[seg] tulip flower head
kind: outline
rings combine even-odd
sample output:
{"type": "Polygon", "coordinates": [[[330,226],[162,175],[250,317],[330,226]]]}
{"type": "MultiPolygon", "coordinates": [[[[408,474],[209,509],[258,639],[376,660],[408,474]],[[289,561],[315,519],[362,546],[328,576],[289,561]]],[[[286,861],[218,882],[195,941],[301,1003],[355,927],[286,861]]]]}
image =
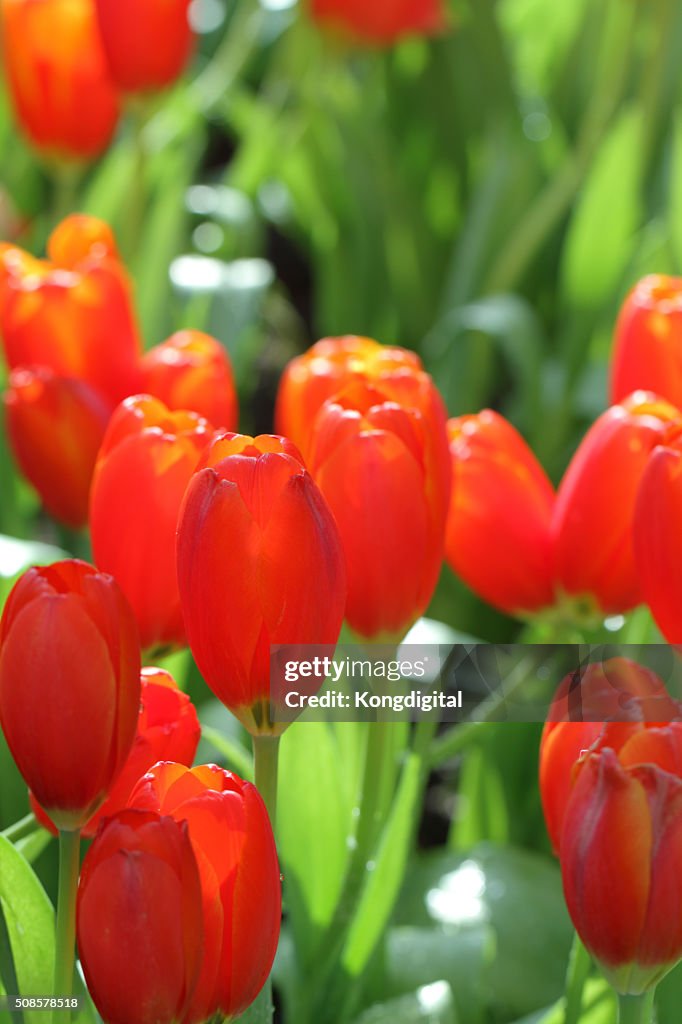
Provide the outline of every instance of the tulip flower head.
{"type": "MultiPolygon", "coordinates": [[[[322,405],[351,383],[364,381],[372,385],[388,388],[392,385],[397,387],[407,378],[420,375],[426,379],[421,362],[416,354],[404,348],[385,346],[369,338],[354,336],[321,339],[306,352],[291,361],[283,374],[278,393],[275,417],[278,433],[291,439],[308,461],[310,452],[314,421],[322,405]]],[[[421,387],[424,392],[426,388],[422,381],[421,387]]]]}
{"type": "MultiPolygon", "coordinates": [[[[103,819],[114,815],[126,807],[131,792],[141,777],[160,760],[170,760],[189,766],[194,760],[201,732],[195,708],[188,696],[180,690],[168,672],[157,668],[143,668],[141,674],[141,690],[138,722],[134,742],[124,766],[112,786],[104,803],[83,828],[82,835],[86,838],[93,837],[103,819]]],[[[55,828],[49,818],[31,795],[32,808],[39,821],[52,832],[55,828]]]]}
{"type": "Polygon", "coordinates": [[[207,1020],[219,1011],[223,1017],[238,1017],[255,999],[269,975],[278,943],[281,913],[281,883],[274,839],[266,807],[254,786],[212,764],[191,768],[167,762],[156,765],[138,784],[130,798],[129,806],[186,822],[199,870],[202,890],[205,948],[201,974],[185,1018],[187,1024],[207,1020]]]}
{"type": "Polygon", "coordinates": [[[164,89],[173,83],[182,73],[190,54],[194,37],[188,19],[190,0],[94,0],[99,29],[109,71],[118,89],[125,93],[140,93],[164,89]]]}
{"type": "Polygon", "coordinates": [[[615,657],[602,662],[591,663],[564,679],[557,690],[544,728],[540,747],[539,768],[540,793],[547,829],[554,851],[558,855],[566,810],[573,788],[575,766],[582,754],[607,735],[609,744],[616,750],[637,734],[639,738],[630,749],[641,749],[650,727],[647,723],[668,723],[682,717],[682,707],[670,697],[662,680],[653,672],[630,659],[615,657]]]}
{"type": "Polygon", "coordinates": [[[7,431],[13,453],[22,472],[39,494],[48,512],[58,520],[76,528],[87,523],[90,486],[97,455],[110,414],[109,406],[100,395],[84,381],[59,377],[46,367],[13,369],[4,397],[7,431]]]}
{"type": "Polygon", "coordinates": [[[177,564],[179,589],[189,643],[202,675],[217,697],[254,733],[283,731],[271,723],[270,644],[335,644],[341,627],[346,595],[343,555],[335,521],[294,445],[278,436],[249,437],[227,433],[212,442],[188,488],[178,528],[177,564]]]}
{"type": "Polygon", "coordinates": [[[127,759],[135,735],[140,695],[140,665],[139,642],[133,614],[115,581],[83,562],[69,559],[44,568],[33,568],[24,573],[12,589],[0,621],[0,723],[11,752],[27,784],[57,827],[66,831],[81,828],[103,802],[127,759]]]}
{"type": "Polygon", "coordinates": [[[406,35],[431,35],[442,31],[446,25],[445,8],[442,0],[376,0],[372,3],[364,3],[360,0],[310,0],[310,13],[313,20],[359,42],[372,45],[389,46],[406,35]]]}
{"type": "Polygon", "coordinates": [[[528,614],[552,605],[554,600],[550,532],[555,495],[547,476],[525,441],[503,417],[488,409],[478,414],[451,419],[448,424],[453,480],[447,526],[446,557],[454,572],[487,602],[509,614],[528,614]]]}
{"type": "Polygon", "coordinates": [[[235,430],[237,423],[237,399],[230,360],[225,349],[216,339],[199,331],[185,330],[175,334],[166,341],[146,352],[141,361],[141,386],[143,391],[161,400],[170,410],[185,409],[192,410],[205,418],[220,430],[235,430]]]}
{"type": "Polygon", "coordinates": [[[346,560],[348,578],[347,621],[362,638],[400,638],[427,607],[436,584],[443,559],[446,517],[450,493],[450,468],[444,414],[436,392],[430,384],[426,405],[421,381],[409,375],[396,386],[373,386],[357,382],[323,405],[316,419],[310,461],[310,469],[338,524],[346,560]],[[398,391],[403,402],[394,400],[398,391]]]}
{"type": "Polygon", "coordinates": [[[620,402],[633,392],[642,389],[650,391],[682,408],[682,279],[660,275],[651,275],[638,282],[625,300],[617,322],[611,366],[611,402],[620,402]]]}
{"type": "Polygon", "coordinates": [[[90,521],[94,558],[99,567],[115,576],[131,604],[139,625],[143,648],[182,646],[186,641],[176,575],[175,540],[179,510],[186,488],[202,454],[213,434],[211,426],[196,413],[184,411],[171,412],[160,401],[147,395],[138,395],[124,400],[112,417],[99,454],[91,491],[90,521]]]}
{"type": "Polygon", "coordinates": [[[0,245],[0,331],[9,367],[45,367],[58,376],[81,380],[95,390],[111,408],[134,391],[138,376],[139,340],[127,275],[118,258],[110,229],[101,220],[75,214],[60,224],[48,241],[48,260],[38,260],[12,245],[0,245]]]}
{"type": "Polygon", "coordinates": [[[565,600],[588,617],[628,611],[642,600],[642,589],[635,563],[633,524],[638,490],[651,453],[660,443],[680,414],[676,408],[646,392],[637,392],[622,403],[607,410],[592,426],[580,445],[559,487],[552,525],[555,572],[558,586],[565,600]]]}
{"type": "Polygon", "coordinates": [[[664,441],[651,454],[642,479],[635,510],[634,537],[636,560],[643,596],[665,638],[671,643],[682,643],[682,587],[680,569],[682,550],[680,539],[680,516],[682,509],[682,426],[678,425],[669,431],[664,441]]]}
{"type": "Polygon", "coordinates": [[[653,987],[682,958],[682,894],[679,883],[679,862],[682,844],[682,727],[679,722],[663,727],[641,729],[617,751],[608,745],[608,736],[594,746],[577,765],[577,775],[565,814],[559,849],[565,896],[571,918],[586,948],[599,964],[611,984],[619,993],[637,995],[653,987]]]}
{"type": "Polygon", "coordinates": [[[112,137],[118,120],[118,100],[106,62],[96,23],[93,0],[2,0],[0,34],[10,95],[18,122],[36,148],[48,158],[56,160],[92,160],[105,150],[112,137]]]}
{"type": "Polygon", "coordinates": [[[150,812],[126,809],[103,823],[83,862],[78,892],[77,911],[78,948],[89,992],[105,1024],[174,1024],[185,1020],[197,986],[205,950],[201,884],[196,858],[189,838],[187,823],[150,812]]]}

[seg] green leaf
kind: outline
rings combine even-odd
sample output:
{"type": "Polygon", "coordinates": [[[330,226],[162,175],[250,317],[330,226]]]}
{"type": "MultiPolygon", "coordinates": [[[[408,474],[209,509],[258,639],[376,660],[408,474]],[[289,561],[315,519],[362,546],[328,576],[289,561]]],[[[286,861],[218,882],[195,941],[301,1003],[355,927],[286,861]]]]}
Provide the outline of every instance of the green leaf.
{"type": "Polygon", "coordinates": [[[422,768],[420,758],[411,754],[404,766],[395,802],[381,839],[375,865],[369,873],[361,899],[350,929],[342,959],[343,968],[353,977],[359,976],[367,965],[388,923],[405,876],[421,794],[422,768]]]}
{"type": "Polygon", "coordinates": [[[253,777],[253,760],[249,752],[236,741],[208,725],[202,725],[201,730],[202,738],[224,758],[227,768],[235,772],[244,779],[252,781],[253,777]]]}
{"type": "Polygon", "coordinates": [[[440,925],[443,936],[461,933],[466,928],[486,926],[492,931],[496,948],[494,970],[490,971],[486,991],[490,1014],[496,1019],[507,1020],[548,1006],[562,994],[573,931],[564,903],[559,869],[551,859],[525,850],[482,843],[463,855],[439,852],[423,855],[412,868],[396,911],[396,924],[426,927],[440,925]]]}
{"type": "Polygon", "coordinates": [[[672,237],[672,246],[676,265],[675,270],[678,274],[682,272],[682,113],[675,116],[672,140],[673,151],[671,163],[670,186],[670,206],[668,220],[672,237]]]}
{"type": "Polygon", "coordinates": [[[467,849],[481,841],[488,840],[503,843],[509,839],[508,816],[504,790],[498,768],[494,760],[488,757],[485,747],[473,746],[468,750],[461,770],[458,794],[458,811],[453,821],[448,844],[454,849],[467,849]]]}
{"type": "Polygon", "coordinates": [[[642,208],[641,197],[643,122],[640,112],[630,106],[621,113],[598,151],[571,220],[564,248],[561,271],[561,288],[567,308],[594,309],[607,300],[616,287],[633,251],[636,231],[640,224],[642,208]]]}
{"type": "MultiPolygon", "coordinates": [[[[52,906],[35,874],[28,863],[6,838],[0,836],[0,906],[6,925],[19,991],[7,994],[48,995],[52,990],[54,967],[54,914],[52,906]]],[[[26,1024],[41,1024],[44,1019],[43,1013],[28,1013],[24,1015],[26,1024]]],[[[6,981],[5,965],[0,963],[3,969],[2,980],[6,981]]]]}
{"type": "Polygon", "coordinates": [[[437,981],[421,988],[412,994],[372,1006],[358,1017],[355,1024],[458,1024],[459,1020],[456,1014],[452,990],[446,981],[437,981]]]}
{"type": "MultiPolygon", "coordinates": [[[[303,963],[314,953],[318,939],[331,921],[341,892],[349,854],[349,838],[353,830],[352,812],[355,794],[347,788],[347,774],[356,774],[341,753],[337,729],[325,722],[301,722],[284,734],[281,745],[278,820],[278,839],[285,880],[285,892],[299,957],[303,963]]],[[[356,753],[360,757],[363,749],[360,745],[356,753]]]]}
{"type": "Polygon", "coordinates": [[[411,992],[414,988],[446,979],[451,986],[460,1024],[483,1024],[489,999],[490,983],[489,975],[494,966],[496,942],[494,929],[485,921],[479,921],[446,931],[440,928],[403,926],[391,929],[387,937],[384,973],[377,983],[376,997],[397,996],[411,992]]]}
{"type": "MultiPolygon", "coordinates": [[[[604,979],[588,980],[583,995],[583,1009],[580,1019],[580,1024],[614,1024],[617,1014],[617,1009],[615,993],[604,979]]],[[[515,1020],[512,1024],[564,1024],[564,1002],[561,998],[552,1006],[515,1020]]],[[[675,1008],[675,1017],[669,1018],[658,1017],[659,1024],[676,1024],[679,1019],[679,1002],[675,1008]]]]}

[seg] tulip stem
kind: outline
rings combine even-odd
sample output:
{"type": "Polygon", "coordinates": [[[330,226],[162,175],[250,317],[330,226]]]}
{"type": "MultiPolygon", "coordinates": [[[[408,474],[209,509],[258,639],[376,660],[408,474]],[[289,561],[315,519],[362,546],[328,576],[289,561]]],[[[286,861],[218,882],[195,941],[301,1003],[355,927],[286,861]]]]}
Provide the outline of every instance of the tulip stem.
{"type": "Polygon", "coordinates": [[[618,1024],[652,1024],[653,1020],[654,999],[655,989],[650,990],[640,995],[618,995],[618,1002],[619,1011],[618,1018],[618,1024]]]}
{"type": "MultiPolygon", "coordinates": [[[[76,900],[80,858],[80,831],[59,831],[59,869],[54,982],[54,997],[70,998],[72,991],[75,951],[76,900]]],[[[63,1011],[55,1011],[54,1019],[64,1020],[63,1011]]]]}
{"type": "Polygon", "coordinates": [[[276,819],[278,772],[278,759],[280,738],[268,735],[253,736],[254,768],[255,783],[267,809],[274,832],[276,819]]]}
{"type": "Polygon", "coordinates": [[[582,1011],[584,987],[590,970],[591,962],[590,956],[576,932],[572,945],[566,980],[566,987],[563,1024],[578,1024],[582,1011]]]}

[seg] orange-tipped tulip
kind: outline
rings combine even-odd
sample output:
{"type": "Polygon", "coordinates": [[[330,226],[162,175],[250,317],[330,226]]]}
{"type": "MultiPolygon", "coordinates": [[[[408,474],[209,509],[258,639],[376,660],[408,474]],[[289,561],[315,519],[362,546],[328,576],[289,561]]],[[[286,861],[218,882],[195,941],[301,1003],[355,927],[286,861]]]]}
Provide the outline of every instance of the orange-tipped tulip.
{"type": "Polygon", "coordinates": [[[239,1016],[255,999],[268,977],[278,944],[281,913],[281,886],[276,848],[267,810],[255,786],[214,765],[201,766],[191,769],[172,763],[157,764],[142,780],[131,795],[130,806],[169,815],[179,822],[187,822],[190,838],[199,867],[203,899],[206,944],[201,976],[186,1016],[188,1024],[212,1018],[217,1012],[231,1019],[239,1016]]]}
{"type": "Polygon", "coordinates": [[[47,260],[38,260],[16,247],[0,244],[0,332],[9,366],[44,366],[60,376],[83,380],[102,395],[112,407],[136,390],[140,344],[127,275],[116,254],[115,245],[108,226],[93,218],[75,215],[66,219],[49,238],[47,260]]]}
{"type": "Polygon", "coordinates": [[[146,394],[128,398],[120,405],[112,417],[99,454],[91,491],[90,521],[94,559],[99,567],[115,576],[131,604],[137,619],[143,648],[183,645],[186,641],[177,583],[175,550],[178,515],[185,491],[202,453],[212,436],[211,426],[195,413],[183,411],[171,412],[159,401],[146,394]]]}
{"type": "Polygon", "coordinates": [[[185,823],[144,811],[126,810],[105,822],[83,861],[78,893],[77,914],[78,947],[88,990],[105,1024],[177,1024],[185,1021],[197,984],[205,951],[201,887],[198,866],[185,823]]]}
{"type": "Polygon", "coordinates": [[[682,643],[682,547],[680,529],[682,510],[682,427],[672,428],[663,444],[652,452],[642,479],[635,510],[634,534],[637,565],[644,600],[649,606],[659,628],[669,643],[682,643]]]}
{"type": "Polygon", "coordinates": [[[642,600],[642,591],[635,564],[633,522],[637,492],[651,452],[661,441],[680,414],[674,407],[647,392],[638,392],[621,404],[611,408],[594,423],[580,445],[560,485],[553,520],[554,565],[558,587],[577,609],[590,615],[619,613],[629,610],[642,600]]]}
{"type": "MultiPolygon", "coordinates": [[[[126,807],[131,792],[141,777],[159,761],[171,760],[189,766],[194,760],[201,732],[195,708],[188,696],[179,689],[168,672],[156,668],[143,668],[141,675],[141,693],[137,730],[131,751],[120,773],[110,789],[106,801],[84,827],[81,834],[88,839],[94,836],[102,820],[115,814],[126,807]]],[[[31,795],[31,806],[38,820],[50,831],[54,831],[53,823],[31,795]]]]}
{"type": "Polygon", "coordinates": [[[50,515],[70,526],[78,528],[87,522],[90,485],[97,455],[110,414],[110,407],[86,382],[58,377],[49,368],[21,368],[12,370],[4,397],[7,431],[13,453],[22,472],[37,491],[50,515]]]}
{"type": "Polygon", "coordinates": [[[13,758],[29,787],[59,829],[70,830],[82,827],[102,804],[127,759],[135,735],[140,695],[140,658],[138,638],[133,615],[115,580],[83,562],[67,560],[45,568],[32,568],[22,575],[8,598],[0,624],[0,722],[13,758]]]}
{"type": "Polygon", "coordinates": [[[216,339],[199,331],[185,330],[172,335],[168,340],[148,351],[143,357],[141,364],[141,389],[162,401],[172,410],[181,409],[193,410],[213,424],[217,429],[232,431],[237,427],[237,400],[230,360],[224,348],[216,339]]]}
{"type": "Polygon", "coordinates": [[[275,417],[277,431],[293,441],[307,460],[310,453],[314,421],[322,405],[351,383],[361,381],[386,387],[399,386],[405,377],[425,376],[417,354],[402,348],[385,346],[369,338],[354,336],[324,338],[311,347],[307,352],[291,361],[283,374],[278,393],[275,417]]]}
{"type": "Polygon", "coordinates": [[[117,87],[124,93],[139,93],[162,89],[173,83],[182,72],[191,52],[193,37],[188,18],[189,0],[95,0],[98,23],[110,73],[117,87]]]}
{"type": "MultiPolygon", "coordinates": [[[[609,745],[618,751],[633,735],[646,732],[648,722],[671,722],[682,715],[682,707],[670,697],[661,679],[650,670],[626,658],[616,657],[604,661],[589,664],[577,675],[573,674],[564,679],[556,693],[543,732],[540,749],[539,770],[540,791],[546,824],[554,852],[558,854],[566,808],[571,794],[574,778],[574,767],[582,754],[602,737],[607,737],[609,745]]],[[[643,742],[640,738],[631,750],[643,742]]]]}
{"type": "Polygon", "coordinates": [[[679,724],[675,739],[665,734],[676,728],[673,724],[664,729],[648,730],[642,759],[625,744],[618,755],[608,745],[588,754],[576,769],[577,777],[566,811],[561,840],[560,856],[567,907],[580,937],[618,993],[637,995],[651,988],[682,958],[682,890],[679,880],[679,865],[682,854],[682,780],[670,771],[670,747],[677,746],[676,770],[681,769],[679,724]],[[665,761],[665,767],[659,767],[659,754],[665,761]]]}
{"type": "Polygon", "coordinates": [[[509,614],[526,614],[554,604],[550,530],[555,494],[547,476],[531,450],[517,431],[498,413],[486,410],[478,414],[451,419],[448,424],[452,470],[452,493],[448,515],[446,542],[446,557],[454,572],[487,602],[509,614]]]}
{"type": "Polygon", "coordinates": [[[249,437],[227,434],[213,442],[188,489],[178,529],[178,581],[188,639],[201,673],[217,697],[254,733],[281,732],[283,727],[270,722],[270,644],[336,644],[342,621],[346,597],[343,555],[336,525],[329,509],[291,442],[276,436],[249,437]]]}
{"type": "Polygon", "coordinates": [[[619,402],[637,389],[646,389],[682,408],[682,278],[669,277],[662,275],[651,275],[639,281],[629,294],[621,310],[616,327],[611,368],[611,402],[619,402]]]}
{"type": "Polygon", "coordinates": [[[118,118],[118,103],[100,39],[92,0],[1,0],[2,22],[0,34],[3,43],[4,61],[10,94],[18,121],[36,148],[51,159],[90,160],[102,153],[112,138],[118,118]]]}
{"type": "Polygon", "coordinates": [[[404,36],[411,35],[429,35],[443,31],[446,22],[444,0],[373,0],[372,4],[360,0],[309,0],[311,17],[319,23],[365,43],[377,45],[391,45],[404,36]]]}
{"type": "Polygon", "coordinates": [[[323,406],[316,418],[310,469],[337,521],[345,555],[348,578],[346,617],[351,627],[364,638],[399,638],[426,609],[435,588],[443,559],[446,517],[450,492],[450,468],[444,413],[435,389],[430,385],[429,407],[425,405],[420,381],[409,375],[400,389],[406,404],[400,404],[383,388],[356,382],[323,406]]]}

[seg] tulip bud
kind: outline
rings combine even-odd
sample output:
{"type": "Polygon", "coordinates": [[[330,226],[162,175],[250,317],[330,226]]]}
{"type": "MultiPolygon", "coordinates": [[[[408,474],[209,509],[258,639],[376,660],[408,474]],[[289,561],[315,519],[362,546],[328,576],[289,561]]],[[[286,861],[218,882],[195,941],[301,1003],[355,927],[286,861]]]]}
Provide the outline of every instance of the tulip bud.
{"type": "Polygon", "coordinates": [[[83,861],[78,893],[77,912],[78,947],[88,990],[105,1024],[175,1024],[184,1020],[196,987],[204,952],[204,935],[200,878],[186,823],[139,810],[125,810],[104,823],[83,861]]]}
{"type": "Polygon", "coordinates": [[[170,85],[180,76],[190,55],[193,37],[188,18],[189,0],[95,0],[96,13],[109,71],[117,87],[124,93],[137,93],[163,89],[170,85]]]}
{"type": "Polygon", "coordinates": [[[328,27],[364,43],[383,46],[390,45],[405,35],[427,35],[441,32],[445,26],[445,10],[442,0],[375,0],[370,4],[357,0],[310,0],[310,13],[312,18],[323,26],[328,27]]]}
{"type": "Polygon", "coordinates": [[[446,557],[454,572],[487,602],[507,613],[521,615],[538,611],[554,602],[551,559],[550,530],[555,494],[545,472],[521,436],[504,418],[488,409],[478,414],[451,419],[448,424],[452,470],[452,493],[447,522],[446,557]]]}
{"type": "Polygon", "coordinates": [[[642,600],[641,587],[635,565],[633,538],[633,522],[637,492],[652,450],[660,444],[669,427],[680,415],[678,410],[647,392],[637,392],[624,402],[607,410],[592,426],[580,445],[559,487],[552,527],[557,584],[579,611],[593,616],[628,611],[642,600]]]}
{"type": "Polygon", "coordinates": [[[634,537],[637,566],[643,595],[661,632],[670,643],[682,643],[682,583],[681,576],[682,548],[680,544],[680,515],[682,508],[682,427],[671,428],[666,440],[651,454],[641,482],[636,504],[634,522],[634,537]]]}
{"type": "MultiPolygon", "coordinates": [[[[554,851],[558,855],[564,819],[574,780],[574,768],[581,755],[600,739],[617,751],[635,735],[646,734],[652,722],[670,722],[682,715],[682,707],[669,696],[663,682],[655,673],[626,658],[615,657],[602,662],[592,663],[565,678],[558,688],[544,728],[540,747],[539,768],[540,791],[547,829],[554,851]]],[[[641,736],[630,750],[639,749],[644,741],[641,736]]]]}
{"type": "MultiPolygon", "coordinates": [[[[155,668],[143,668],[141,674],[141,694],[137,730],[132,748],[120,773],[111,787],[104,803],[83,828],[82,834],[86,839],[94,836],[101,821],[125,808],[131,792],[141,777],[158,761],[171,760],[189,766],[194,760],[201,732],[195,708],[187,695],[180,690],[168,672],[155,668]]],[[[31,793],[31,805],[37,820],[50,831],[55,831],[53,824],[31,793]]]]}
{"type": "Polygon", "coordinates": [[[211,426],[195,413],[183,411],[171,412],[159,401],[147,395],[138,395],[123,401],[112,417],[99,454],[91,491],[90,521],[94,559],[98,567],[115,575],[137,618],[143,648],[186,644],[176,576],[175,541],[179,511],[184,493],[201,455],[212,436],[211,426]]]}
{"type": "Polygon", "coordinates": [[[83,562],[68,560],[43,568],[33,568],[24,573],[11,591],[0,622],[0,725],[21,774],[56,826],[64,830],[80,829],[101,805],[124,764],[134,740],[140,695],[140,659],[137,632],[132,613],[115,580],[83,562]]]}
{"type": "Polygon", "coordinates": [[[186,1019],[188,1024],[209,1019],[217,1013],[230,1018],[237,1017],[253,1002],[268,977],[278,944],[281,913],[281,888],[277,855],[269,817],[262,799],[254,786],[212,764],[190,769],[170,762],[157,765],[140,781],[130,797],[129,806],[172,816],[176,821],[186,821],[199,869],[202,888],[206,942],[202,971],[186,1019]]]}
{"type": "MultiPolygon", "coordinates": [[[[619,993],[637,995],[655,986],[682,956],[682,900],[679,882],[679,864],[682,853],[682,780],[654,761],[657,738],[649,736],[645,761],[623,766],[624,747],[619,756],[608,746],[587,755],[581,763],[565,815],[560,854],[565,896],[571,918],[586,948],[599,963],[609,982],[619,993]]],[[[681,743],[678,723],[676,744],[681,743]]]]}
{"type": "Polygon", "coordinates": [[[293,444],[276,436],[247,437],[227,433],[212,443],[188,488],[179,522],[177,556],[179,589],[189,643],[201,673],[214,693],[252,733],[282,732],[283,727],[270,722],[270,644],[335,644],[341,627],[345,602],[345,577],[341,545],[334,519],[293,444]]]}
{"type": "Polygon", "coordinates": [[[426,609],[436,585],[443,558],[445,526],[450,491],[450,470],[444,415],[439,397],[425,374],[419,375],[429,381],[429,406],[418,381],[410,375],[400,389],[405,405],[394,401],[383,384],[375,389],[364,383],[353,384],[322,407],[316,420],[310,462],[311,471],[336,520],[342,540],[348,576],[347,621],[362,637],[400,638],[426,609]]]}
{"type": "Polygon", "coordinates": [[[13,453],[22,472],[39,494],[48,512],[57,519],[76,529],[87,522],[90,485],[97,454],[110,414],[109,405],[86,382],[58,377],[46,367],[18,368],[12,371],[4,397],[7,431],[13,453]]]}
{"type": "Polygon", "coordinates": [[[0,36],[3,42],[4,60],[11,98],[18,121],[36,148],[52,159],[90,160],[98,156],[109,144],[118,120],[118,105],[115,90],[109,74],[98,32],[92,0],[1,0],[2,22],[0,36]]]}
{"type": "Polygon", "coordinates": [[[637,389],[646,389],[682,408],[682,278],[669,277],[662,275],[651,275],[638,282],[626,298],[617,322],[611,366],[611,402],[619,402],[637,389]]]}
{"type": "Polygon", "coordinates": [[[369,338],[352,336],[326,338],[313,345],[307,352],[291,361],[283,374],[278,393],[275,417],[277,432],[292,440],[308,461],[310,452],[314,422],[322,404],[352,383],[364,381],[387,388],[398,386],[407,377],[425,377],[420,360],[416,354],[403,348],[384,346],[369,338]]]}
{"type": "Polygon", "coordinates": [[[37,260],[24,251],[8,245],[0,246],[0,329],[9,366],[45,366],[59,376],[83,380],[98,392],[112,407],[133,392],[138,376],[139,342],[127,276],[116,255],[115,246],[109,227],[92,218],[77,215],[65,219],[48,241],[48,260],[37,260]]]}
{"type": "Polygon", "coordinates": [[[194,411],[222,430],[235,430],[237,423],[237,402],[231,365],[226,351],[216,339],[199,331],[185,330],[175,334],[166,341],[148,351],[141,360],[142,390],[164,402],[170,410],[185,409],[194,411]]]}

